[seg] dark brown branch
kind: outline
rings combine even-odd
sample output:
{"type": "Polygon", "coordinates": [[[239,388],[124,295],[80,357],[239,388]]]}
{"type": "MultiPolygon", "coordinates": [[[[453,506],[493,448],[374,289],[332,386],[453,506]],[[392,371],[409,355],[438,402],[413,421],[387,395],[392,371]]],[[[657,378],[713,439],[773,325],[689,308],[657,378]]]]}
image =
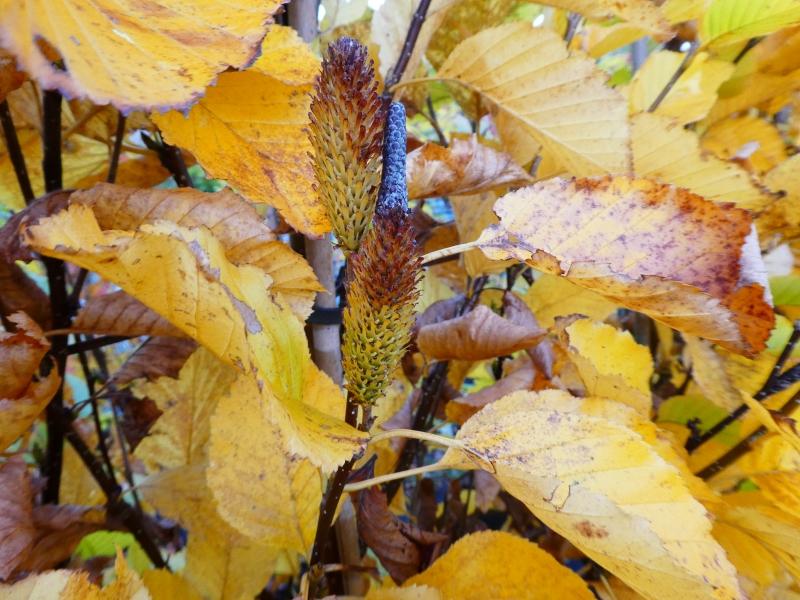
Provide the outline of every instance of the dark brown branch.
{"type": "Polygon", "coordinates": [[[66,346],[62,352],[66,355],[77,354],[83,352],[92,350],[106,346],[116,344],[131,339],[130,336],[105,336],[101,337],[89,339],[66,346]]]}
{"type": "Polygon", "coordinates": [[[567,29],[563,38],[568,48],[572,41],[577,31],[579,25],[582,19],[581,15],[577,13],[569,13],[567,20],[567,29]]]}
{"type": "Polygon", "coordinates": [[[156,152],[163,167],[171,173],[178,187],[193,187],[191,178],[182,155],[180,148],[167,144],[160,139],[156,140],[152,139],[146,134],[142,134],[142,139],[148,148],[156,152]]]}
{"type": "Polygon", "coordinates": [[[690,65],[699,48],[699,42],[692,42],[681,63],[661,91],[648,108],[648,112],[654,112],[660,105],[680,78],[690,65]]]}
{"type": "Polygon", "coordinates": [[[408,65],[410,59],[420,31],[426,17],[431,1],[432,0],[421,0],[413,16],[408,29],[402,50],[397,62],[388,74],[385,83],[385,89],[387,93],[391,93],[391,89],[399,82],[408,65]]]}
{"type": "Polygon", "coordinates": [[[31,185],[24,158],[12,118],[7,100],[4,100],[0,105],[0,121],[7,149],[21,192],[26,204],[30,204],[35,198],[34,192],[31,185]]]}
{"type": "MultiPolygon", "coordinates": [[[[787,343],[780,354],[767,379],[758,392],[753,396],[755,400],[760,401],[792,385],[800,375],[800,369],[791,369],[781,376],[781,372],[786,362],[800,339],[800,321],[795,321],[792,333],[787,343]]],[[[703,444],[714,437],[750,410],[747,404],[743,404],[701,435],[690,437],[685,446],[686,450],[691,453],[703,444]]]]}
{"type": "Polygon", "coordinates": [[[114,183],[116,179],[121,152],[122,144],[124,137],[126,122],[126,117],[119,111],[118,116],[117,125],[114,144],[107,177],[107,183],[114,183]]]}
{"type": "MultiPolygon", "coordinates": [[[[47,447],[42,468],[42,472],[46,480],[42,496],[44,503],[58,503],[63,457],[64,433],[61,416],[63,409],[63,380],[66,369],[67,356],[64,352],[68,336],[58,335],[51,339],[51,353],[55,360],[61,380],[58,390],[47,407],[47,447]]],[[[62,97],[58,91],[48,90],[44,92],[43,113],[43,157],[42,161],[45,189],[48,193],[62,189],[61,130],[61,111],[62,97]]],[[[43,256],[43,261],[46,269],[49,288],[52,326],[56,329],[64,329],[69,327],[70,319],[70,309],[66,286],[66,271],[63,261],[43,256]]]]}

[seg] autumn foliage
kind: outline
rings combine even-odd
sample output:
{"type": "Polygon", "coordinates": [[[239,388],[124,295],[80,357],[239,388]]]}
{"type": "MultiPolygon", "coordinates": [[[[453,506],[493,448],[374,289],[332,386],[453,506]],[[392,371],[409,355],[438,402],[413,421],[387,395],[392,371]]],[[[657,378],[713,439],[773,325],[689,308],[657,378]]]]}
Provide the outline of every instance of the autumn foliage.
{"type": "Polygon", "coordinates": [[[0,551],[0,599],[74,600],[363,598],[367,600],[676,599],[800,598],[800,440],[795,417],[800,400],[800,246],[800,3],[796,0],[369,0],[205,0],[0,0],[0,551]]]}

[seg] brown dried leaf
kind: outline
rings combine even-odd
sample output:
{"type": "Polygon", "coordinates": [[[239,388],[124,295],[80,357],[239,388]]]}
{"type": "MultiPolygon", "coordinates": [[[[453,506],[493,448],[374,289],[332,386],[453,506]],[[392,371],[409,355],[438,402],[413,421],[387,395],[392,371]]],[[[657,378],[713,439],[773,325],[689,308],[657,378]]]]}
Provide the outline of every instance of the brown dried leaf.
{"type": "Polygon", "coordinates": [[[90,298],[77,314],[71,328],[74,332],[93,333],[134,337],[143,336],[186,337],[184,333],[165,319],[147,307],[135,298],[122,291],[118,291],[90,298]]]}
{"type": "Polygon", "coordinates": [[[448,148],[432,143],[428,143],[408,154],[406,167],[409,198],[425,198],[435,196],[447,196],[455,194],[472,194],[493,189],[503,185],[522,185],[533,181],[529,174],[513,161],[511,156],[478,142],[477,137],[473,135],[466,139],[454,138],[448,148]]]}
{"type": "Polygon", "coordinates": [[[123,393],[114,401],[122,410],[122,416],[120,424],[124,435],[129,445],[130,452],[134,452],[139,444],[149,433],[152,426],[163,413],[158,407],[155,401],[147,397],[137,398],[128,393],[123,393]]]}
{"type": "Polygon", "coordinates": [[[32,505],[33,495],[25,463],[21,456],[17,455],[0,465],[0,580],[6,579],[25,559],[33,543],[35,532],[32,514],[32,505]]]}
{"type": "Polygon", "coordinates": [[[45,329],[49,328],[50,318],[50,304],[48,295],[15,263],[5,261],[0,258],[0,311],[4,316],[21,311],[27,313],[38,324],[45,329]]]}
{"type": "Polygon", "coordinates": [[[92,532],[105,528],[105,510],[97,507],[78,506],[66,504],[62,505],[45,505],[34,507],[32,512],[35,537],[27,557],[17,570],[38,572],[53,568],[68,559],[82,538],[92,532]]]}
{"type": "Polygon", "coordinates": [[[490,509],[495,499],[499,494],[501,489],[501,485],[494,476],[487,472],[482,470],[478,470],[473,473],[473,485],[475,492],[475,501],[477,506],[481,511],[486,512],[490,509]]]}
{"type": "Polygon", "coordinates": [[[4,50],[0,49],[0,102],[4,101],[9,93],[18,88],[25,82],[26,78],[25,73],[17,69],[16,64],[16,60],[14,56],[4,50]]]}
{"type": "Polygon", "coordinates": [[[764,267],[748,212],[728,205],[718,205],[686,190],[646,180],[620,176],[571,180],[553,179],[507,194],[494,205],[502,223],[483,232],[480,245],[489,258],[498,259],[517,258],[544,272],[566,276],[574,283],[600,293],[616,303],[640,312],[686,333],[702,336],[738,353],[752,355],[764,348],[775,318],[765,293],[767,286],[764,267]]]}
{"type": "Polygon", "coordinates": [[[425,326],[420,329],[417,339],[417,344],[421,352],[431,358],[442,360],[458,359],[463,360],[481,360],[509,354],[533,346],[545,336],[544,330],[515,323],[496,314],[485,305],[478,305],[475,309],[466,315],[438,323],[425,326]]]}
{"type": "Polygon", "coordinates": [[[112,380],[120,386],[136,379],[145,378],[151,381],[163,376],[176,377],[185,362],[197,347],[197,343],[192,339],[178,338],[152,337],[130,356],[118,371],[113,375],[112,380]]]}
{"type": "Polygon", "coordinates": [[[389,511],[386,496],[379,488],[373,487],[361,492],[356,508],[357,512],[359,535],[366,545],[373,550],[396,583],[401,583],[410,577],[419,573],[423,558],[421,551],[424,546],[428,546],[447,540],[447,535],[423,531],[412,525],[403,522],[389,511]]]}

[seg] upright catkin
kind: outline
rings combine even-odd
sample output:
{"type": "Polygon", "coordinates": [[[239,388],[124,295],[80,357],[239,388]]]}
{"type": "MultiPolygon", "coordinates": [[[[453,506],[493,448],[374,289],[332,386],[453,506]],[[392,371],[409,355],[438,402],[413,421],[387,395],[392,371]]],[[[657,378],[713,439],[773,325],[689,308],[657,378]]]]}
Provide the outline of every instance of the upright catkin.
{"type": "Polygon", "coordinates": [[[384,138],[383,175],[373,223],[357,251],[350,256],[348,263],[347,307],[344,312],[343,364],[347,388],[354,402],[366,406],[374,404],[385,391],[409,343],[421,269],[421,256],[415,241],[415,231],[408,210],[405,163],[406,149],[405,113],[402,104],[394,103],[389,106],[384,138]]]}
{"type": "Polygon", "coordinates": [[[366,48],[354,39],[342,37],[330,44],[323,60],[321,73],[317,80],[310,110],[309,138],[313,148],[313,161],[316,179],[315,190],[326,210],[338,243],[346,253],[355,251],[371,223],[377,199],[381,172],[381,145],[385,112],[383,100],[378,95],[373,63],[369,58],[366,48]]]}

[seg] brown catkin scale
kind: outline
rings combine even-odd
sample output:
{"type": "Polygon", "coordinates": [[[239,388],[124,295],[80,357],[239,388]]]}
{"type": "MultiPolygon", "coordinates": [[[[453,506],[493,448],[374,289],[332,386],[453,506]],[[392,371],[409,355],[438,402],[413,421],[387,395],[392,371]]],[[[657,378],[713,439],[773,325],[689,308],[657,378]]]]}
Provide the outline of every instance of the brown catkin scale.
{"type": "Polygon", "coordinates": [[[390,108],[384,140],[384,162],[386,166],[373,225],[362,241],[360,247],[348,259],[348,305],[344,312],[343,366],[351,398],[360,405],[372,405],[382,396],[410,341],[421,270],[421,257],[415,241],[415,228],[408,213],[405,174],[405,115],[401,104],[393,103],[390,108]]]}
{"type": "Polygon", "coordinates": [[[323,60],[321,73],[317,81],[310,111],[309,137],[314,151],[315,189],[327,212],[339,244],[348,252],[355,251],[370,225],[376,204],[381,170],[381,148],[383,135],[384,101],[380,98],[373,65],[365,47],[351,38],[343,37],[330,44],[323,60]]]}

